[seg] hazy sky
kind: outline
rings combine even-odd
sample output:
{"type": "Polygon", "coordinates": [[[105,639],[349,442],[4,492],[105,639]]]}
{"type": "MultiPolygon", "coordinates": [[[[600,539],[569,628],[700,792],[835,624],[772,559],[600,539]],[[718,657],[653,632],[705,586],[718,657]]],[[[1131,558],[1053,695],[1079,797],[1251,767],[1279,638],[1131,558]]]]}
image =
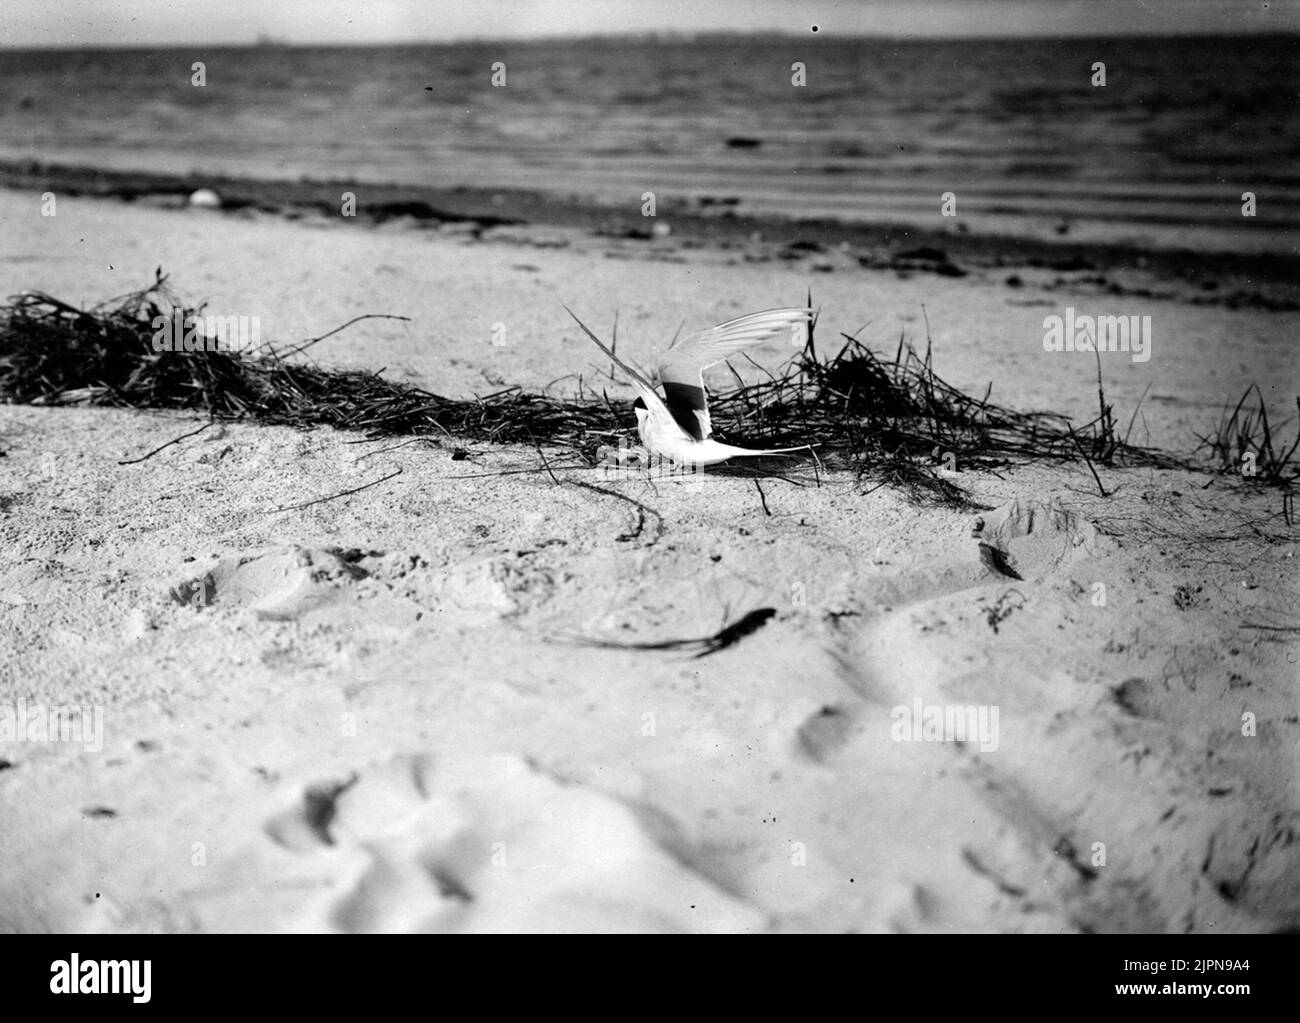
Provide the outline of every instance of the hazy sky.
{"type": "Polygon", "coordinates": [[[101,46],[252,42],[262,33],[293,43],[357,44],[630,32],[769,31],[811,34],[813,24],[821,35],[957,36],[1072,35],[1241,31],[1300,31],[1300,0],[0,0],[0,46],[101,46]]]}

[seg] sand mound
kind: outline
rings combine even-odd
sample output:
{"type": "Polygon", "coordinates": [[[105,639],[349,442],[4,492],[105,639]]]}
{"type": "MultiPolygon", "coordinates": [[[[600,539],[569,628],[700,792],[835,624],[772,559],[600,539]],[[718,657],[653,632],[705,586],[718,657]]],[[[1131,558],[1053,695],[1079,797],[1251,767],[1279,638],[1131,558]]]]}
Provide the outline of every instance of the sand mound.
{"type": "Polygon", "coordinates": [[[579,786],[561,784],[515,754],[456,761],[400,755],[341,779],[313,785],[265,825],[268,836],[297,855],[320,857],[329,881],[320,900],[306,908],[294,928],[354,932],[754,931],[765,927],[763,915],[739,903],[681,863],[656,841],[633,810],[607,795],[579,786]]]}

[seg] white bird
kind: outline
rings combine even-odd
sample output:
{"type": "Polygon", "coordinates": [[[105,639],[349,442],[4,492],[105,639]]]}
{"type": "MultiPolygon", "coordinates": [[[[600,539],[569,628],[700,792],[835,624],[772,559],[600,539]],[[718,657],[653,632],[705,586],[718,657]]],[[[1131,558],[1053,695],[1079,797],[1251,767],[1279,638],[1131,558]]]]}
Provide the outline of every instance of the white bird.
{"type": "Polygon", "coordinates": [[[659,361],[656,372],[664,387],[665,397],[661,398],[652,383],[617,357],[614,352],[607,347],[565,306],[586,335],[629,377],[639,394],[634,404],[641,441],[648,450],[676,463],[715,464],[736,456],[766,456],[808,449],[808,445],[792,448],[755,450],[728,445],[712,440],[712,430],[702,371],[745,349],[782,335],[802,346],[814,314],[811,308],[780,308],[746,315],[675,341],[659,361]]]}

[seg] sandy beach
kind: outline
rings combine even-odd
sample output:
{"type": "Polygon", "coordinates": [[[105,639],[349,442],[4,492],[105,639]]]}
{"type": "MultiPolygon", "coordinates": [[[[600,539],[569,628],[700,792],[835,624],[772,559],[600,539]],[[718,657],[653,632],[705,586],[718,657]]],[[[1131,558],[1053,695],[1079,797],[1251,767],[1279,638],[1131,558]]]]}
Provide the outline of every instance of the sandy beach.
{"type": "MultiPolygon", "coordinates": [[[[351,432],[221,423],[129,465],[207,420],[167,411],[0,404],[0,684],[16,727],[74,707],[88,728],[80,743],[16,734],[0,748],[0,930],[71,933],[488,931],[1230,933],[1300,930],[1300,786],[1296,539],[1278,489],[1236,474],[1097,466],[1106,497],[1083,462],[971,470],[954,451],[949,474],[971,494],[972,510],[921,508],[890,487],[865,488],[850,472],[659,481],[520,445],[370,442],[351,432]],[[717,652],[602,648],[588,641],[651,642],[707,636],[760,608],[775,612],[758,628],[717,652]]],[[[559,304],[608,337],[617,312],[620,352],[646,366],[677,332],[813,296],[821,345],[849,333],[879,352],[927,341],[945,380],[1014,407],[1095,416],[1098,366],[1091,353],[1045,351],[1044,317],[1065,312],[1151,317],[1150,359],[1109,351],[1101,359],[1106,397],[1136,440],[1186,455],[1252,383],[1281,425],[1300,387],[1290,343],[1298,317],[1285,281],[1251,283],[1267,301],[1204,302],[1200,281],[1121,264],[1064,271],[1011,258],[886,261],[851,240],[790,250],[791,233],[730,240],[684,230],[647,238],[614,237],[587,224],[430,224],[184,208],[90,196],[60,197],[57,217],[42,216],[39,190],[0,190],[0,264],[8,293],[34,288],[86,307],[148,284],[160,264],[179,293],[221,315],[259,316],[263,336],[291,346],[365,313],[410,317],[365,321],[311,348],[320,365],[367,369],[450,396],[484,395],[508,386],[633,397],[559,304]]],[[[775,342],[751,354],[772,371],[793,355],[775,342]]]]}

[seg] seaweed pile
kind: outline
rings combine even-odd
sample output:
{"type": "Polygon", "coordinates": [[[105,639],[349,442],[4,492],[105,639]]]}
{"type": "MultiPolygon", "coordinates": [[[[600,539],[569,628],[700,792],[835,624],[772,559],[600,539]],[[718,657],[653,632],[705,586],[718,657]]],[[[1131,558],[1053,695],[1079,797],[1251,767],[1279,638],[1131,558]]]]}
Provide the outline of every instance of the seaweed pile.
{"type": "MultiPolygon", "coordinates": [[[[362,431],[370,439],[405,436],[451,441],[567,447],[594,465],[598,447],[617,437],[635,438],[628,404],[583,392],[563,398],[513,387],[481,397],[452,399],[369,372],[325,369],[300,356],[308,347],[355,322],[280,352],[268,343],[254,349],[155,351],[156,323],[203,313],[178,301],[160,268],[151,286],[84,311],[44,293],[27,292],[0,306],[0,401],[51,405],[82,403],[118,407],[191,410],[218,420],[362,431]]],[[[962,468],[987,468],[1032,459],[1172,467],[1183,464],[1157,450],[1133,446],[1117,437],[1112,411],[1099,387],[1099,416],[1077,428],[1066,416],[1048,412],[1018,412],[963,393],[934,374],[928,341],[924,356],[902,338],[893,359],[882,358],[849,335],[833,358],[819,357],[812,331],[804,348],[781,372],[747,384],[736,375],[736,386],[711,397],[711,411],[718,434],[735,442],[766,446],[793,446],[815,441],[821,465],[855,472],[863,480],[898,488],[916,503],[967,507],[967,494],[942,469],[959,459],[962,468]]]]}

